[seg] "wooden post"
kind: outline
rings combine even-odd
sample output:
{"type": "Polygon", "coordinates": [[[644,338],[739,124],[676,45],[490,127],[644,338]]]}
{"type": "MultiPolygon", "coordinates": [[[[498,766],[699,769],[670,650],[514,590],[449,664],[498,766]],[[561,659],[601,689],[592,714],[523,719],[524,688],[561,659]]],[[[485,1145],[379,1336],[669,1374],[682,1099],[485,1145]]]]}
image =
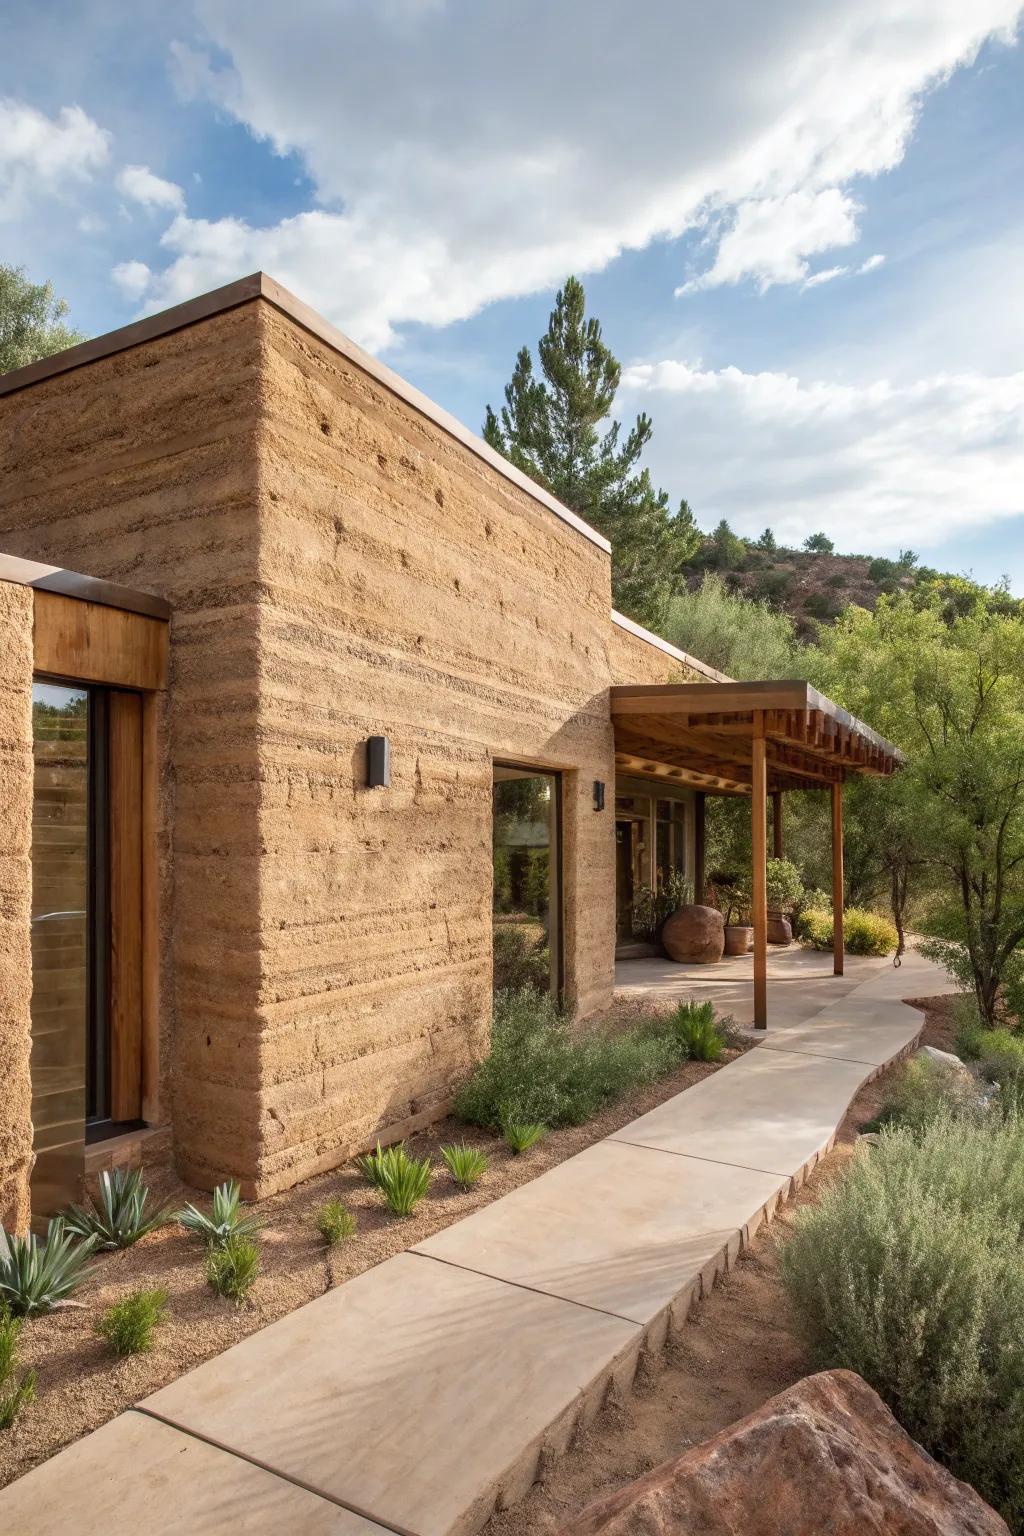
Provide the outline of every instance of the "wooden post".
{"type": "Polygon", "coordinates": [[[844,971],[844,885],[842,783],[834,783],[831,788],[832,826],[833,904],[833,930],[834,975],[841,976],[844,971]]]}
{"type": "Polygon", "coordinates": [[[706,881],[706,857],[705,853],[706,841],[706,799],[704,791],[696,791],[694,801],[694,903],[704,904],[706,881]]]}
{"type": "Polygon", "coordinates": [[[754,710],[753,715],[752,763],[752,911],[754,934],[754,1024],[757,1029],[767,1029],[767,903],[766,880],[767,842],[767,784],[765,723],[763,710],[754,710]]]}
{"type": "Polygon", "coordinates": [[[777,790],[772,792],[772,800],[773,856],[777,859],[782,859],[784,855],[783,824],[783,796],[781,791],[777,790]]]}

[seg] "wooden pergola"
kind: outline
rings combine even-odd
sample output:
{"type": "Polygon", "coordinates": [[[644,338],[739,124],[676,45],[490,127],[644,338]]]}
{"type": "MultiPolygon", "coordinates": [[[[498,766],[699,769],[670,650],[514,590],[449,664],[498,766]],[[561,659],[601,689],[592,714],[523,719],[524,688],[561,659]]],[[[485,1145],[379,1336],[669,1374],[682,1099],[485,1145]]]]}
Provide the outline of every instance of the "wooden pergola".
{"type": "Polygon", "coordinates": [[[610,691],[617,767],[624,772],[689,786],[696,790],[695,893],[699,900],[704,888],[704,811],[706,794],[751,796],[753,857],[752,886],[755,1026],[767,1027],[767,801],[772,796],[774,856],[783,857],[782,794],[789,789],[830,789],[831,799],[834,932],[834,973],[841,976],[844,966],[842,785],[853,774],[892,775],[903,762],[898,748],[803,681],[614,686],[610,691]]]}

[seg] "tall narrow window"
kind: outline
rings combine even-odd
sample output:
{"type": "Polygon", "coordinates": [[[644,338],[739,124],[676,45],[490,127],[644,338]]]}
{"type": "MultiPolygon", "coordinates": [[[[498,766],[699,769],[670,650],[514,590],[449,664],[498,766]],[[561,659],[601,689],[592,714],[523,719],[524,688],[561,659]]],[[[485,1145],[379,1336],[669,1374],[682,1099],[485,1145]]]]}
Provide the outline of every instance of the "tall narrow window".
{"type": "Polygon", "coordinates": [[[86,1144],[138,1124],[141,1113],[141,699],[133,692],[39,680],[33,686],[34,797],[32,860],[32,1047],[33,1117],[36,1159],[32,1181],[33,1208],[47,1215],[78,1195],[86,1144]]]}
{"type": "Polygon", "coordinates": [[[560,859],[560,777],[510,765],[495,765],[493,793],[493,943],[495,988],[530,986],[540,992],[559,993],[561,984],[560,859]]]}

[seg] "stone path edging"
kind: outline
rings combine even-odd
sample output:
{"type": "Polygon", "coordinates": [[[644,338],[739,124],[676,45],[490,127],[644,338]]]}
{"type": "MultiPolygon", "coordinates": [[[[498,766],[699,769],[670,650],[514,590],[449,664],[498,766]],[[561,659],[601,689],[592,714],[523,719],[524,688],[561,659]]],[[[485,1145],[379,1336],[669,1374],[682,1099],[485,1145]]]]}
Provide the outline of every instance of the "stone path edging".
{"type": "Polygon", "coordinates": [[[154,1536],[180,1531],[202,1536],[227,1528],[260,1536],[286,1524],[322,1536],[472,1536],[498,1508],[516,1503],[612,1396],[628,1393],[643,1353],[655,1353],[830,1148],[845,1111],[859,1088],[916,1045],[924,1019],[899,999],[946,989],[942,972],[910,954],[901,971],[876,974],[809,1020],[773,1029],[763,1045],[577,1155],[419,1244],[287,1315],[198,1367],[0,1492],[0,1526],[32,1536],[60,1529],[74,1487],[77,1536],[134,1536],[141,1526],[154,1536]]]}

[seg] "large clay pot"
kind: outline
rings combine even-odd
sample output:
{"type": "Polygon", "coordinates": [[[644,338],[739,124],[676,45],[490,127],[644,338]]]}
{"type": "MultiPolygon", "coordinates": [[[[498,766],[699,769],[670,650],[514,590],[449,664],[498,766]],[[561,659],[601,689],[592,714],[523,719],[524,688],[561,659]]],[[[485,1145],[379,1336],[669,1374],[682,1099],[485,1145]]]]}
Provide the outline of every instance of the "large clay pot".
{"type": "Polygon", "coordinates": [[[753,935],[753,927],[744,925],[726,925],[724,931],[724,954],[731,956],[742,955],[748,953],[752,947],[753,935]]]}
{"type": "Polygon", "coordinates": [[[711,964],[721,960],[724,948],[724,918],[716,908],[690,904],[682,907],[669,916],[662,932],[662,942],[667,954],[672,960],[683,963],[711,964]]]}
{"type": "Polygon", "coordinates": [[[792,943],[792,927],[789,921],[781,912],[769,910],[767,917],[767,943],[778,945],[788,945],[792,943]]]}

